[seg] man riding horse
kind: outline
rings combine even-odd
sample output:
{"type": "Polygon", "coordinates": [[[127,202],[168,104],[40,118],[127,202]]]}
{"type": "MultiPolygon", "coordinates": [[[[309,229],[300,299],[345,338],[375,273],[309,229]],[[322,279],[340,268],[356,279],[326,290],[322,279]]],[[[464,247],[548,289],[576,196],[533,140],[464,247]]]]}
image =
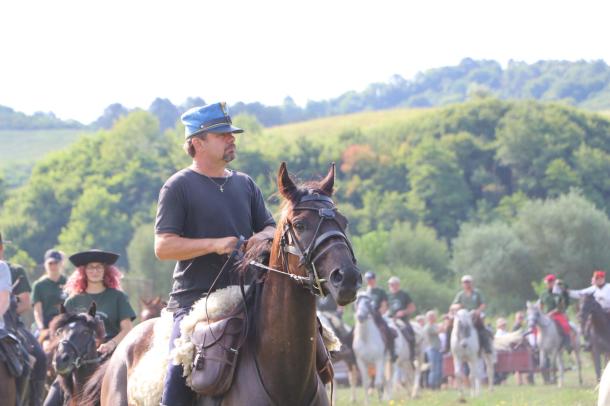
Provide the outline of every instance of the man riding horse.
{"type": "MultiPolygon", "coordinates": [[[[10,329],[14,331],[21,341],[28,353],[34,357],[35,361],[29,377],[29,405],[34,406],[42,405],[45,388],[45,382],[47,363],[47,358],[41,346],[33,335],[25,325],[21,317],[21,315],[31,309],[30,293],[32,289],[24,269],[19,265],[6,261],[11,273],[12,287],[12,296],[11,305],[4,316],[10,329]]],[[[4,246],[1,234],[0,235],[0,260],[4,260],[4,246]]]]}
{"type": "Polygon", "coordinates": [[[375,312],[374,313],[374,321],[382,333],[384,341],[390,353],[391,360],[394,361],[398,358],[395,350],[395,339],[397,335],[395,331],[391,329],[385,320],[381,315],[385,313],[388,309],[388,296],[384,289],[377,286],[376,276],[374,272],[369,271],[365,273],[365,279],[367,284],[366,293],[371,297],[375,312]]]}
{"type": "Polygon", "coordinates": [[[388,284],[390,293],[388,296],[388,316],[397,320],[403,334],[409,345],[412,362],[415,358],[415,333],[410,323],[409,318],[416,310],[416,306],[408,293],[400,288],[400,278],[393,276],[388,280],[388,284]]]}
{"type": "Polygon", "coordinates": [[[453,304],[459,305],[460,307],[473,312],[473,322],[479,336],[479,340],[484,351],[488,353],[492,353],[492,341],[490,332],[487,329],[484,324],[484,312],[486,305],[483,296],[479,290],[474,288],[473,283],[473,279],[471,275],[464,275],[461,279],[462,287],[463,289],[458,293],[454,299],[453,304]]]}
{"type": "Polygon", "coordinates": [[[547,313],[547,315],[553,319],[558,326],[558,330],[562,337],[562,345],[565,346],[568,351],[571,351],[571,329],[566,312],[569,305],[569,296],[566,289],[562,288],[563,283],[553,274],[549,274],[543,279],[547,286],[547,288],[540,297],[541,310],[547,313]]]}
{"type": "Polygon", "coordinates": [[[577,299],[587,295],[593,295],[604,311],[610,313],[610,285],[606,283],[605,277],[606,279],[605,271],[600,270],[596,270],[593,274],[590,287],[580,290],[568,290],[569,297],[577,299]]]}
{"type": "MultiPolygon", "coordinates": [[[[233,271],[235,264],[230,264],[229,272],[219,273],[227,259],[227,255],[234,251],[241,235],[249,239],[247,244],[266,239],[272,239],[275,231],[275,221],[266,206],[260,189],[248,175],[226,168],[236,156],[235,135],[244,131],[233,125],[225,103],[217,103],[190,109],[182,115],[181,120],[185,127],[185,138],[184,149],[192,159],[192,164],[187,168],[180,170],[168,179],[160,191],[155,229],[155,253],[161,260],[177,260],[173,276],[174,282],[167,309],[173,312],[173,327],[169,342],[170,352],[174,347],[174,340],[180,336],[180,322],[189,312],[194,302],[206,294],[211,288],[220,289],[236,283],[233,271]]],[[[186,384],[182,366],[170,363],[165,380],[162,401],[162,405],[191,405],[195,393],[186,384]]]]}

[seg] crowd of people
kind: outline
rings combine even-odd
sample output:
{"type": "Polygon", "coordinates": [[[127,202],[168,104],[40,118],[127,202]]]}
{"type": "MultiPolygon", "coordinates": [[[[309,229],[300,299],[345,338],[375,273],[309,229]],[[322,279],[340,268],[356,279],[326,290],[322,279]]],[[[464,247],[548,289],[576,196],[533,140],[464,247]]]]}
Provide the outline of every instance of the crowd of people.
{"type": "MultiPolygon", "coordinates": [[[[520,332],[530,347],[535,350],[537,346],[536,330],[527,325],[525,311],[518,311],[512,316],[513,324],[509,327],[507,317],[500,316],[495,319],[495,329],[491,320],[485,321],[486,302],[483,295],[475,286],[472,275],[461,276],[461,289],[456,294],[447,312],[439,316],[438,311],[433,309],[417,314],[417,308],[410,295],[400,287],[399,277],[391,276],[388,280],[388,292],[379,286],[376,274],[370,271],[365,273],[366,286],[362,289],[371,297],[378,318],[377,323],[385,337],[385,341],[391,360],[395,359],[393,338],[397,335],[391,332],[385,318],[398,319],[405,339],[414,346],[413,328],[405,329],[411,319],[419,325],[423,334],[426,360],[428,365],[423,384],[432,389],[439,389],[443,382],[443,355],[450,353],[450,337],[455,313],[462,308],[472,311],[473,319],[483,351],[491,352],[494,338],[504,336],[512,332],[520,332]]],[[[570,352],[574,341],[575,332],[567,316],[567,309],[573,301],[587,295],[593,295],[605,311],[610,312],[610,286],[606,283],[604,271],[594,270],[590,286],[580,290],[569,289],[567,285],[554,274],[548,274],[543,278],[546,288],[537,299],[541,310],[554,320],[562,337],[562,345],[570,352]]],[[[334,312],[341,316],[343,309],[339,308],[328,300],[319,300],[319,311],[334,312]]],[[[534,383],[534,374],[530,372],[524,374],[516,373],[517,384],[534,383]]],[[[508,374],[496,374],[496,381],[500,382],[506,378],[508,374]]],[[[534,359],[533,364],[537,365],[538,360],[534,359]]]]}

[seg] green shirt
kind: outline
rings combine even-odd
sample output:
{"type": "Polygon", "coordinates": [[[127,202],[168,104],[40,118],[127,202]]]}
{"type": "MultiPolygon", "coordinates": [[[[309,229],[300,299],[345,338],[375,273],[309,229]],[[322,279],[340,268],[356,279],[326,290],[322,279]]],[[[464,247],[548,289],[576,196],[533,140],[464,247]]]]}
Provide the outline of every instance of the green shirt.
{"type": "Polygon", "coordinates": [[[460,304],[464,308],[468,310],[475,310],[479,308],[485,302],[481,293],[477,289],[473,289],[472,294],[469,295],[463,290],[459,292],[454,299],[453,304],[460,304]]]}
{"type": "Polygon", "coordinates": [[[55,316],[59,314],[59,305],[64,302],[67,296],[63,290],[66,280],[65,276],[61,275],[56,283],[45,275],[38,279],[33,285],[31,302],[34,304],[40,302],[42,306],[44,327],[48,328],[50,322],[55,316]]]}
{"type": "Polygon", "coordinates": [[[127,319],[134,320],[136,316],[134,311],[129,302],[127,296],[124,292],[111,288],[106,288],[103,292],[95,294],[83,293],[71,297],[66,300],[65,306],[68,311],[80,313],[88,311],[93,301],[96,303],[96,315],[102,319],[104,323],[106,332],[106,339],[108,340],[116,336],[120,331],[120,321],[127,319]]]}
{"type": "Polygon", "coordinates": [[[549,312],[556,309],[561,312],[565,312],[569,304],[569,296],[566,291],[561,294],[554,293],[549,290],[545,290],[540,297],[544,312],[549,312]]]}
{"type": "Polygon", "coordinates": [[[382,288],[376,287],[372,288],[367,288],[367,293],[372,299],[376,310],[379,310],[380,306],[383,301],[388,301],[388,296],[382,288]]]}
{"type": "MultiPolygon", "coordinates": [[[[398,311],[406,309],[409,304],[413,302],[409,294],[403,290],[400,290],[395,293],[391,293],[388,295],[389,315],[390,317],[394,317],[394,316],[398,311]]],[[[408,315],[402,318],[408,321],[408,315]]]]}

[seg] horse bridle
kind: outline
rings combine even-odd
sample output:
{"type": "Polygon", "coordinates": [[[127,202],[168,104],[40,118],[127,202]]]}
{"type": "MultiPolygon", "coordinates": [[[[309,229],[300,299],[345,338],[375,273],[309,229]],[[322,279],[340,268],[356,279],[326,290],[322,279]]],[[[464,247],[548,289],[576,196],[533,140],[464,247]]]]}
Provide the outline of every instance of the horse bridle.
{"type": "Polygon", "coordinates": [[[104,354],[93,358],[88,358],[86,357],[91,349],[92,345],[95,349],[95,333],[92,333],[89,337],[83,354],[79,349],[70,339],[64,339],[59,342],[60,345],[65,346],[69,348],[76,354],[76,358],[70,363],[71,367],[68,373],[75,369],[79,369],[81,366],[91,364],[98,363],[104,359],[104,354]]]}
{"type": "MultiPolygon", "coordinates": [[[[292,209],[294,211],[302,211],[306,210],[316,212],[320,218],[310,243],[306,247],[295,233],[294,226],[289,220],[285,222],[280,243],[280,252],[284,272],[280,272],[302,283],[313,295],[326,297],[322,285],[327,280],[320,277],[315,265],[316,261],[321,257],[332,247],[336,245],[346,245],[355,265],[356,261],[352,246],[343,228],[336,218],[337,208],[333,200],[329,197],[310,190],[308,194],[304,195],[292,209]],[[308,278],[292,274],[288,265],[287,254],[291,254],[299,257],[299,266],[304,266],[308,273],[308,278]],[[340,230],[331,230],[319,235],[322,225],[326,221],[334,221],[340,230]],[[330,205],[322,208],[317,207],[301,206],[305,202],[320,202],[330,205]],[[319,248],[330,239],[339,239],[328,245],[318,252],[319,248]]],[[[250,264],[272,271],[278,271],[255,262],[251,260],[250,264]]]]}

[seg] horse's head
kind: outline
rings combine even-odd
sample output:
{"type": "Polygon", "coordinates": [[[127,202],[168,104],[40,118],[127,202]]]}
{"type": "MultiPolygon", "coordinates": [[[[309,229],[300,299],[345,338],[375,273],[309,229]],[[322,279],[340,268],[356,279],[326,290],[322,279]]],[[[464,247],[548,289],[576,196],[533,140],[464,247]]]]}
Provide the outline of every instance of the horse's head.
{"type": "Polygon", "coordinates": [[[282,163],[278,173],[278,185],[280,193],[285,200],[278,230],[281,235],[281,245],[279,255],[286,259],[294,273],[309,278],[312,292],[323,295],[330,294],[340,306],[353,302],[362,283],[362,278],[358,268],[351,244],[346,234],[347,220],[338,210],[332,199],[335,171],[334,163],[325,178],[319,182],[308,183],[302,186],[297,186],[290,177],[285,163],[282,163]]]}
{"type": "Polygon", "coordinates": [[[372,298],[364,293],[363,294],[359,294],[356,300],[355,315],[358,321],[362,323],[370,316],[373,308],[372,298]]]}
{"type": "Polygon", "coordinates": [[[94,301],[87,313],[81,313],[77,314],[67,313],[62,304],[60,314],[54,318],[50,325],[51,334],[58,343],[53,360],[54,367],[58,374],[63,375],[68,375],[74,370],[96,358],[97,341],[103,340],[105,333],[103,321],[96,318],[96,306],[94,301]]]}
{"type": "Polygon", "coordinates": [[[141,299],[140,300],[142,306],[142,310],[140,313],[140,320],[143,321],[151,319],[160,316],[162,309],[167,306],[167,302],[163,300],[159,295],[157,297],[149,300],[141,299]]]}
{"type": "Polygon", "coordinates": [[[528,327],[531,329],[535,327],[536,325],[540,323],[541,315],[541,311],[539,302],[531,302],[527,301],[527,315],[528,327]]]}

